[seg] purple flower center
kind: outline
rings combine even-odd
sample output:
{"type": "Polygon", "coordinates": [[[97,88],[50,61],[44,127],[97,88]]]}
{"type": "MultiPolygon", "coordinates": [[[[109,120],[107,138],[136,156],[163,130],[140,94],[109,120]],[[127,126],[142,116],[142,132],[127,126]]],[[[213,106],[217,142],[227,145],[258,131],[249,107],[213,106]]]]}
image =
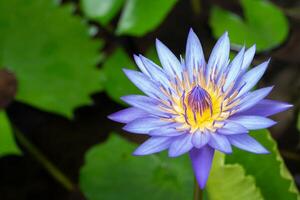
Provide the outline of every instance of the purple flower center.
{"type": "Polygon", "coordinates": [[[208,108],[212,113],[212,103],[211,98],[208,92],[204,89],[198,85],[197,85],[189,92],[188,97],[188,104],[189,106],[192,110],[194,114],[199,113],[200,113],[201,116],[208,108]]]}

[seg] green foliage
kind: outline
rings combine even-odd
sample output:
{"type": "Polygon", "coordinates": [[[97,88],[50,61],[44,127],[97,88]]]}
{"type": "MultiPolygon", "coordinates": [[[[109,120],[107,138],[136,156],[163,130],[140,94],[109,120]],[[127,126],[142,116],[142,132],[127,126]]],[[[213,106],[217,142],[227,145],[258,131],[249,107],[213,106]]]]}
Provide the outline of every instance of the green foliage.
{"type": "Polygon", "coordinates": [[[216,152],[210,176],[208,180],[207,187],[207,191],[209,200],[222,200],[226,199],[235,200],[262,200],[263,198],[260,191],[255,184],[254,177],[245,175],[245,171],[241,165],[237,164],[225,164],[225,155],[221,153],[216,152]]]}
{"type": "Polygon", "coordinates": [[[286,167],[283,160],[280,155],[275,141],[271,138],[270,133],[266,130],[262,130],[258,131],[254,131],[251,135],[255,138],[271,152],[270,154],[266,155],[257,155],[253,154],[240,150],[236,149],[232,155],[226,157],[226,163],[237,163],[243,166],[247,174],[254,176],[256,181],[256,185],[260,188],[263,196],[266,200],[272,199],[283,200],[293,200],[300,199],[299,192],[298,192],[292,177],[286,167]]]}
{"type": "Polygon", "coordinates": [[[102,25],[106,26],[109,22],[117,13],[121,8],[123,4],[124,0],[81,0],[81,7],[85,15],[89,18],[94,20],[98,22],[102,25]]]}
{"type": "Polygon", "coordinates": [[[127,34],[137,36],[141,36],[157,27],[162,21],[175,4],[177,0],[162,0],[158,1],[140,0],[127,0],[124,10],[122,11],[121,18],[118,25],[117,32],[119,34],[127,34]]]}
{"type": "Polygon", "coordinates": [[[132,153],[136,146],[116,135],[111,135],[108,141],[104,144],[97,145],[88,151],[85,158],[85,164],[80,173],[80,187],[89,200],[113,200],[117,199],[130,200],[156,200],[171,199],[173,200],[192,199],[193,191],[193,179],[191,167],[187,155],[176,159],[167,158],[166,155],[155,155],[140,157],[133,157],[132,153]]]}
{"type": "MultiPolygon", "coordinates": [[[[140,0],[126,0],[124,7],[121,14],[116,32],[117,34],[126,35],[141,36],[153,30],[162,22],[178,0],[162,0],[158,1],[140,0]]],[[[105,0],[81,0],[81,7],[85,15],[89,18],[98,22],[103,25],[107,25],[107,24],[117,13],[120,10],[124,0],[113,0],[109,1],[105,0]]]]}
{"type": "Polygon", "coordinates": [[[124,102],[120,100],[120,97],[131,94],[139,94],[141,93],[129,80],[124,73],[122,69],[126,68],[127,69],[136,69],[135,65],[132,60],[131,60],[123,49],[119,48],[120,49],[116,49],[114,53],[107,58],[103,66],[102,73],[102,84],[106,92],[111,98],[117,102],[121,103],[125,103],[124,102]]]}
{"type": "Polygon", "coordinates": [[[222,9],[218,7],[213,7],[211,14],[210,21],[210,26],[212,27],[213,33],[216,38],[222,35],[226,30],[229,31],[231,43],[241,45],[246,44],[248,47],[256,43],[258,51],[268,50],[277,46],[281,44],[286,38],[288,34],[288,23],[286,18],[280,9],[275,6],[271,2],[263,0],[241,0],[241,6],[243,7],[245,20],[239,16],[229,11],[222,9]]]}
{"type": "Polygon", "coordinates": [[[1,111],[0,114],[0,157],[11,154],[15,154],[19,155],[22,153],[16,144],[14,139],[13,136],[12,127],[11,129],[10,123],[6,114],[4,111],[1,111]]]}
{"type": "Polygon", "coordinates": [[[58,7],[52,0],[29,0],[25,1],[21,0],[0,0],[0,66],[8,68],[15,73],[19,84],[17,98],[19,100],[37,107],[43,110],[60,114],[70,117],[72,116],[72,110],[79,105],[92,103],[88,95],[101,89],[99,75],[96,65],[99,60],[100,56],[99,50],[101,45],[99,41],[91,40],[87,25],[77,17],[72,16],[72,10],[70,6],[62,6],[58,7]]]}
{"type": "MultiPolygon", "coordinates": [[[[176,158],[170,158],[164,153],[140,157],[135,157],[131,155],[136,146],[117,135],[112,135],[105,144],[96,145],[87,152],[85,159],[85,164],[80,173],[80,187],[89,200],[97,200],[104,199],[108,200],[121,198],[125,200],[146,199],[156,200],[169,199],[175,200],[178,199],[191,199],[193,191],[193,174],[190,162],[187,155],[176,158]]],[[[244,171],[240,165],[224,165],[224,154],[218,153],[215,158],[207,188],[207,193],[210,200],[229,199],[249,199],[253,200],[262,199],[259,190],[257,189],[253,178],[245,175],[244,171]]]]}
{"type": "MultiPolygon", "coordinates": [[[[85,158],[85,164],[80,172],[80,187],[89,200],[112,199],[117,199],[121,197],[125,200],[144,199],[191,199],[193,184],[193,174],[188,156],[187,155],[176,158],[168,158],[166,154],[162,153],[148,156],[136,157],[131,155],[136,146],[117,135],[111,135],[106,143],[97,145],[88,151],[85,158]]],[[[272,152],[268,155],[258,155],[236,150],[233,154],[229,156],[216,152],[212,168],[206,189],[206,193],[209,200],[234,199],[256,200],[263,199],[267,200],[270,199],[286,200],[299,198],[298,193],[293,181],[280,156],[275,143],[268,132],[264,131],[258,131],[252,135],[272,152]]]]}

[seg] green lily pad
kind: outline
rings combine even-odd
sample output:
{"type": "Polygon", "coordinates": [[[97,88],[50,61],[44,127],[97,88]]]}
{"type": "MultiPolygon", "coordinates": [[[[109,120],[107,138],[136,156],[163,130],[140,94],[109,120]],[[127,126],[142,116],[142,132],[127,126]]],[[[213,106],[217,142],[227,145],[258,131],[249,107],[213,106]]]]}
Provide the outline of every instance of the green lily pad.
{"type": "Polygon", "coordinates": [[[216,152],[209,179],[208,178],[207,188],[208,200],[222,200],[226,199],[235,200],[262,200],[264,199],[261,194],[260,190],[255,184],[255,180],[253,176],[245,175],[245,171],[241,165],[237,164],[225,164],[225,155],[219,152],[216,152]]]}
{"type": "Polygon", "coordinates": [[[263,197],[267,200],[271,199],[282,200],[295,200],[300,199],[299,192],[298,192],[292,177],[287,169],[281,156],[277,148],[276,142],[272,139],[270,133],[266,130],[262,130],[258,131],[253,131],[251,135],[255,138],[271,152],[270,154],[266,155],[259,155],[253,154],[240,150],[236,149],[232,155],[226,157],[226,163],[234,163],[242,165],[248,175],[255,177],[256,184],[261,190],[263,197]]]}
{"type": "Polygon", "coordinates": [[[123,4],[125,4],[120,17],[117,28],[116,33],[122,35],[141,36],[153,30],[164,20],[167,15],[171,10],[177,1],[178,0],[162,0],[158,1],[138,0],[126,0],[124,3],[124,0],[81,0],[81,8],[86,17],[99,23],[104,26],[108,24],[111,20],[111,19],[117,15],[123,4]]]}
{"type": "Polygon", "coordinates": [[[124,0],[81,0],[81,7],[85,15],[89,18],[97,21],[104,26],[108,24],[110,20],[114,17],[121,8],[124,2],[124,0]]]}
{"type": "Polygon", "coordinates": [[[158,1],[140,0],[127,0],[119,21],[117,29],[117,34],[122,34],[137,36],[141,36],[151,31],[157,27],[165,18],[169,12],[173,7],[178,0],[162,0],[158,1]]]}
{"type": "Polygon", "coordinates": [[[231,43],[239,45],[245,45],[249,47],[254,44],[258,45],[257,46],[257,50],[260,51],[271,49],[276,47],[282,43],[287,38],[289,26],[288,25],[287,19],[281,10],[269,1],[261,0],[241,0],[241,5],[244,11],[244,19],[236,14],[218,7],[213,7],[211,11],[210,24],[213,34],[216,38],[220,37],[225,31],[228,31],[230,35],[231,43]]]}
{"type": "Polygon", "coordinates": [[[113,200],[117,199],[130,200],[157,200],[170,199],[175,200],[192,199],[193,191],[193,178],[190,164],[187,157],[181,157],[177,159],[171,159],[164,156],[156,155],[141,157],[133,157],[132,153],[137,145],[128,142],[117,135],[111,135],[108,141],[104,144],[97,145],[88,151],[85,158],[85,164],[80,173],[80,188],[89,200],[113,200]]]}
{"type": "Polygon", "coordinates": [[[124,68],[129,69],[136,69],[135,65],[123,49],[119,48],[120,49],[117,49],[108,57],[103,65],[102,74],[102,85],[103,85],[106,92],[112,99],[119,103],[124,104],[124,103],[120,98],[120,97],[131,94],[141,94],[141,92],[126,76],[123,71],[124,68]]]}
{"type": "MultiPolygon", "coordinates": [[[[188,155],[181,156],[177,158],[170,158],[164,153],[139,157],[131,156],[137,145],[131,143],[117,135],[112,134],[106,143],[97,145],[91,148],[87,153],[85,157],[85,165],[81,168],[80,175],[80,188],[89,200],[113,200],[117,199],[130,200],[136,200],[141,199],[148,200],[160,200],[171,199],[173,200],[192,199],[193,195],[194,181],[192,169],[188,155]]],[[[212,170],[209,179],[206,193],[210,200],[229,199],[236,199],[257,200],[261,199],[260,193],[256,186],[253,178],[245,175],[244,171],[240,165],[224,165],[224,154],[216,154],[212,170]]]]}
{"type": "Polygon", "coordinates": [[[17,76],[18,84],[17,100],[21,101],[46,111],[53,112],[72,118],[73,109],[78,106],[92,103],[89,95],[97,91],[101,90],[100,73],[96,66],[100,58],[100,54],[99,50],[102,45],[102,41],[92,40],[89,34],[89,28],[83,20],[77,17],[72,14],[72,7],[68,5],[59,6],[51,0],[29,0],[25,1],[21,0],[0,0],[0,66],[10,69],[17,76]]]}
{"type": "Polygon", "coordinates": [[[16,144],[14,139],[12,129],[10,123],[6,114],[4,111],[1,111],[0,114],[0,157],[11,154],[20,155],[21,153],[20,149],[19,148],[16,144]]]}

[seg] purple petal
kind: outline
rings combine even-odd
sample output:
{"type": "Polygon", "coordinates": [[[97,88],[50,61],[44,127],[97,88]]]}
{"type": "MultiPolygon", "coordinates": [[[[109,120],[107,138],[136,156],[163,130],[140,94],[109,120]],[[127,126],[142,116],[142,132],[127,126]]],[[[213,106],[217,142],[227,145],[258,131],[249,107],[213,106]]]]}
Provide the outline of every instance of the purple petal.
{"type": "Polygon", "coordinates": [[[201,44],[197,36],[191,28],[188,35],[188,37],[186,47],[186,54],[185,58],[187,70],[190,77],[191,78],[193,78],[194,74],[193,75],[194,70],[198,71],[201,68],[199,67],[203,67],[206,65],[201,44]]]}
{"type": "Polygon", "coordinates": [[[238,96],[236,97],[240,97],[241,96],[253,88],[258,82],[261,78],[265,72],[269,63],[270,60],[269,60],[265,62],[264,62],[257,66],[252,69],[246,73],[242,76],[240,82],[240,86],[244,85],[242,89],[240,90],[238,96]]]}
{"type": "Polygon", "coordinates": [[[210,139],[208,143],[211,147],[222,152],[227,153],[231,153],[232,151],[231,146],[226,136],[216,133],[211,133],[211,135],[210,139]]]}
{"type": "Polygon", "coordinates": [[[247,70],[251,63],[254,57],[256,49],[256,45],[254,45],[248,49],[245,53],[244,58],[241,69],[243,71],[247,70]]]}
{"type": "Polygon", "coordinates": [[[192,142],[193,146],[197,148],[200,148],[204,146],[209,142],[210,138],[210,133],[206,132],[195,131],[197,132],[193,133],[192,142]]]}
{"type": "Polygon", "coordinates": [[[151,78],[160,83],[166,88],[170,88],[170,82],[167,75],[165,73],[162,69],[162,68],[157,65],[153,62],[145,57],[144,58],[141,54],[140,57],[146,68],[148,70],[151,77],[151,78]]]}
{"type": "Polygon", "coordinates": [[[168,148],[172,142],[173,141],[172,138],[168,137],[152,137],[146,141],[137,148],[133,154],[136,155],[147,155],[159,152],[164,150],[168,148]]]}
{"type": "Polygon", "coordinates": [[[132,107],[129,108],[127,108],[114,113],[108,116],[108,118],[114,121],[122,123],[127,123],[132,121],[138,118],[146,117],[150,114],[140,109],[132,107]]]}
{"type": "Polygon", "coordinates": [[[249,115],[241,115],[239,116],[234,116],[230,118],[229,119],[229,120],[239,124],[245,127],[250,130],[254,130],[266,128],[273,126],[276,122],[272,120],[265,117],[249,115]]]}
{"type": "Polygon", "coordinates": [[[252,91],[254,92],[249,92],[241,101],[240,106],[239,104],[238,109],[236,113],[242,112],[250,108],[266,97],[271,91],[274,88],[272,87],[267,87],[252,91]]]}
{"type": "Polygon", "coordinates": [[[208,144],[213,148],[222,152],[227,153],[232,153],[232,150],[231,145],[228,140],[226,136],[216,133],[211,133],[211,138],[208,144]]]}
{"type": "Polygon", "coordinates": [[[199,149],[195,148],[193,148],[190,152],[190,158],[192,163],[193,169],[195,176],[200,188],[202,189],[205,187],[210,171],[214,154],[214,149],[207,145],[199,149]]]}
{"type": "Polygon", "coordinates": [[[142,91],[147,95],[151,97],[164,99],[166,98],[160,90],[157,84],[151,80],[147,76],[140,72],[132,70],[125,69],[123,70],[126,75],[131,81],[133,83],[142,91]]]}
{"type": "Polygon", "coordinates": [[[246,128],[238,123],[230,121],[226,121],[224,126],[223,127],[218,129],[218,133],[225,135],[240,134],[244,133],[248,133],[248,132],[247,128],[246,128]]]}
{"type": "Polygon", "coordinates": [[[188,133],[181,136],[179,136],[174,140],[169,149],[169,156],[172,157],[176,157],[181,155],[191,150],[193,147],[191,140],[192,138],[192,134],[188,133]]]}
{"type": "Polygon", "coordinates": [[[144,64],[139,56],[135,55],[134,54],[134,58],[135,62],[140,70],[149,77],[151,77],[149,73],[144,64]]]}
{"type": "Polygon", "coordinates": [[[143,118],[139,118],[129,123],[123,127],[124,130],[132,133],[143,134],[147,134],[152,130],[156,129],[160,127],[165,126],[170,124],[170,122],[168,122],[164,121],[159,118],[153,117],[147,117],[143,118]]]}
{"type": "Polygon", "coordinates": [[[223,87],[224,91],[226,91],[229,86],[236,80],[240,73],[244,57],[245,49],[245,47],[243,47],[235,57],[228,67],[229,69],[227,70],[229,70],[227,74],[226,81],[223,87]]]}
{"type": "Polygon", "coordinates": [[[213,71],[213,68],[217,67],[216,68],[217,71],[226,65],[227,62],[229,58],[230,46],[230,44],[228,34],[226,31],[219,39],[215,45],[213,49],[209,58],[208,63],[206,69],[206,77],[208,80],[210,75],[213,71]]]}
{"type": "Polygon", "coordinates": [[[267,117],[272,115],[286,110],[292,107],[292,105],[282,102],[272,100],[264,99],[263,99],[254,106],[251,108],[239,114],[248,115],[258,115],[267,117]]]}
{"type": "Polygon", "coordinates": [[[167,136],[169,137],[178,136],[186,133],[184,132],[179,131],[174,128],[158,128],[160,129],[155,129],[149,132],[149,135],[154,136],[167,136]]]}
{"type": "Polygon", "coordinates": [[[264,154],[269,153],[268,150],[267,150],[253,138],[247,134],[242,134],[238,135],[234,135],[228,136],[228,140],[229,140],[231,144],[237,147],[246,151],[247,151],[258,154],[264,154]]]}
{"type": "Polygon", "coordinates": [[[181,64],[175,55],[161,42],[157,39],[156,42],[156,47],[159,59],[164,69],[168,74],[169,76],[173,77],[177,75],[180,79],[182,70],[181,64]]]}
{"type": "Polygon", "coordinates": [[[167,117],[169,115],[160,110],[159,105],[160,107],[160,102],[157,100],[146,96],[140,95],[128,95],[130,96],[125,96],[121,97],[122,100],[128,104],[135,107],[157,116],[167,117]]]}

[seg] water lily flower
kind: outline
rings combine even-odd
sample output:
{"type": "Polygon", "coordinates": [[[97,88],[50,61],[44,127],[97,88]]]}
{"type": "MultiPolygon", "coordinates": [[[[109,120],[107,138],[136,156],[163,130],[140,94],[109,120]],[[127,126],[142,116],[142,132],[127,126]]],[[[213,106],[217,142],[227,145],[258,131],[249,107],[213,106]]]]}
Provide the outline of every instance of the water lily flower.
{"type": "Polygon", "coordinates": [[[276,123],[267,117],[287,109],[292,106],[286,103],[270,100],[265,98],[271,91],[273,87],[267,87],[255,90],[251,90],[259,81],[267,68],[269,60],[249,69],[255,53],[255,45],[248,49],[242,48],[231,62],[229,61],[230,43],[227,31],[220,37],[213,49],[207,63],[204,57],[201,43],[191,28],[188,36],[185,54],[185,58],[178,59],[162,42],[156,39],[156,48],[162,68],[150,60],[141,55],[134,55],[135,61],[141,72],[124,69],[125,75],[146,95],[131,95],[122,97],[122,100],[132,107],[120,111],[109,116],[112,120],[126,124],[124,130],[133,133],[150,135],[148,139],[135,150],[134,155],[146,155],[156,153],[168,149],[169,157],[176,157],[189,152],[195,176],[200,188],[204,188],[208,178],[215,150],[228,154],[232,153],[232,146],[257,154],[264,154],[269,152],[247,133],[251,130],[267,128],[276,123]]]}

